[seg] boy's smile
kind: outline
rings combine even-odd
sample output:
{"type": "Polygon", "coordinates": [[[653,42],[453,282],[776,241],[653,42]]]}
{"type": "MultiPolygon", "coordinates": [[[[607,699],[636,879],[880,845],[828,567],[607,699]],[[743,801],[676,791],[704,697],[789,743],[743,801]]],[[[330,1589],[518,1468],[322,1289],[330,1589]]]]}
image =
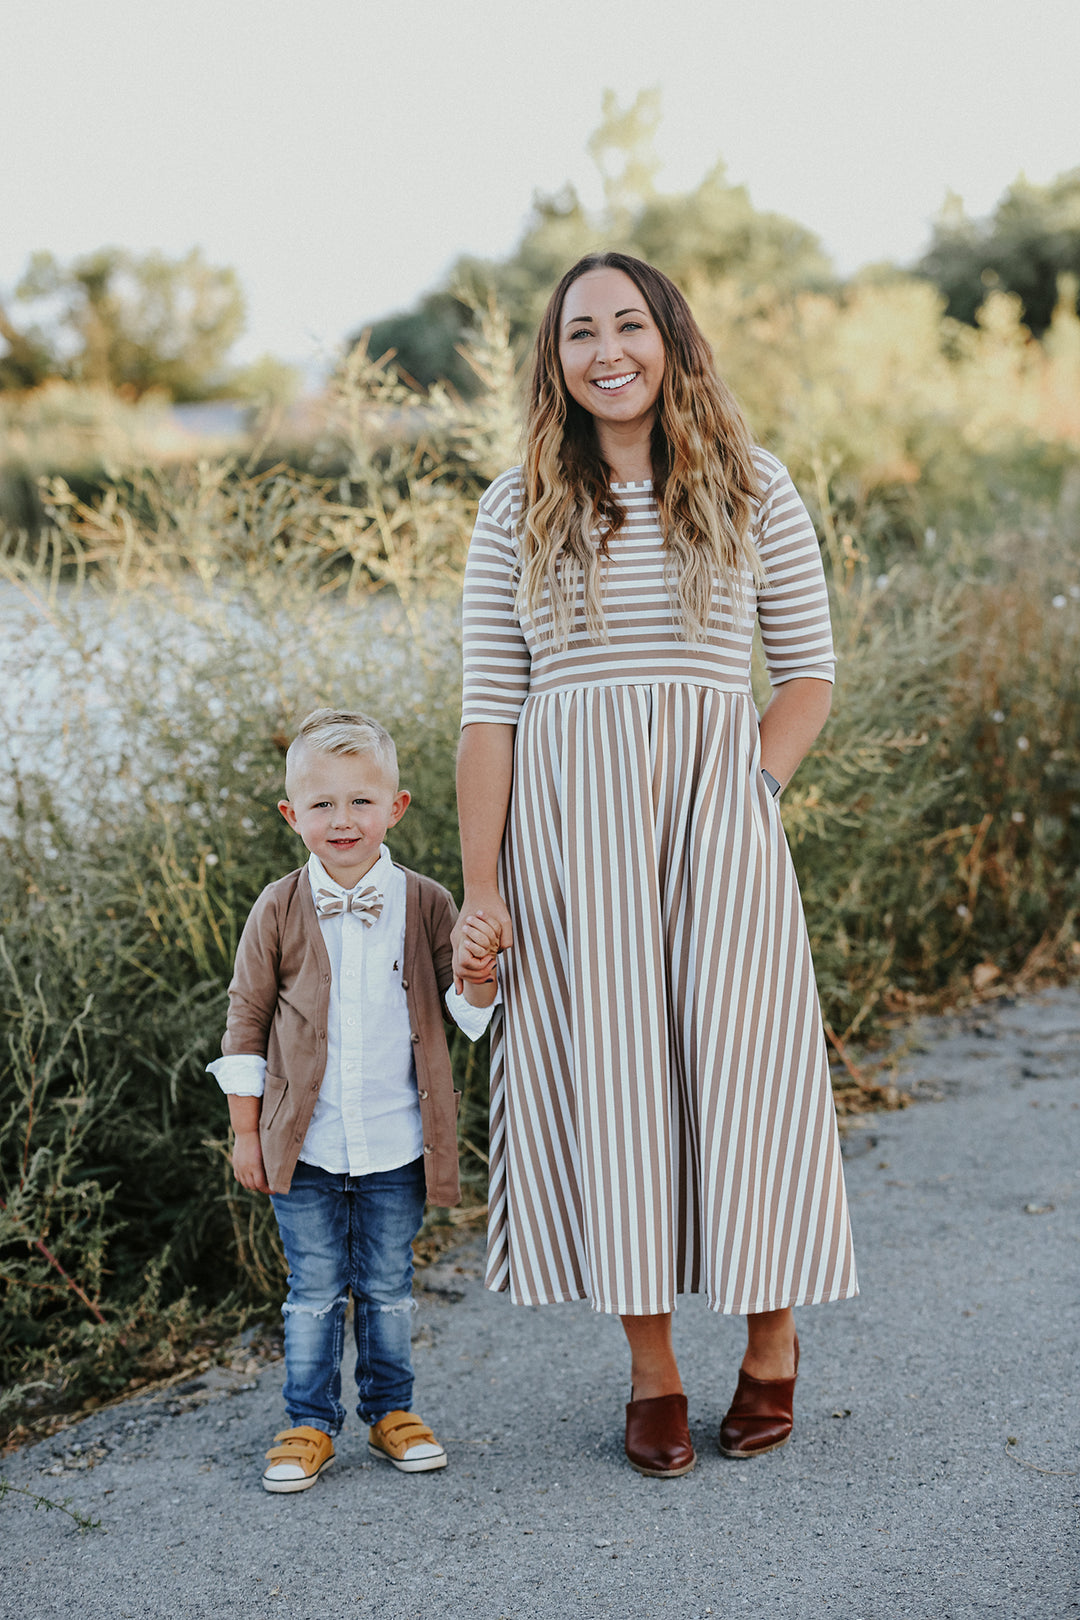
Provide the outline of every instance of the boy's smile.
{"type": "Polygon", "coordinates": [[[279,801],[279,810],[307,847],[321,862],[330,877],[344,888],[351,889],[376,863],[387,830],[400,820],[410,800],[410,793],[399,789],[375,754],[325,754],[306,748],[293,775],[291,798],[279,801]]]}

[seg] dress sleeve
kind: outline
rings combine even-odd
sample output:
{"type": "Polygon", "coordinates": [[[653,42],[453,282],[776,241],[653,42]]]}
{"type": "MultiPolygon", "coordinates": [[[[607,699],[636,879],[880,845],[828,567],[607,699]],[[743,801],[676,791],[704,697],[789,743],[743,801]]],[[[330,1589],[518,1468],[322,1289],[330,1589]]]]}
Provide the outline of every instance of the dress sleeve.
{"type": "Polygon", "coordinates": [[[464,680],[462,726],[479,722],[515,724],[529,690],[531,657],[516,611],[517,556],[512,537],[512,514],[518,481],[513,474],[505,474],[492,485],[481,500],[467,558],[463,604],[463,660],[464,680]]]}
{"type": "Polygon", "coordinates": [[[826,584],[818,540],[808,514],[785,468],[778,463],[763,498],[758,535],[759,551],[769,582],[758,591],[758,617],[769,676],[773,686],[804,676],[833,682],[835,666],[826,584]]]}

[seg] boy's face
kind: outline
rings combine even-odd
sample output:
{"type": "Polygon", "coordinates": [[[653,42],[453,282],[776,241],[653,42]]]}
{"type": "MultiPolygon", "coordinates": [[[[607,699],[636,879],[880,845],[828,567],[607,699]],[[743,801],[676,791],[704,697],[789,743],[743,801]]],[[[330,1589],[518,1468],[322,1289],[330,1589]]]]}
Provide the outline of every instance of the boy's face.
{"type": "Polygon", "coordinates": [[[386,831],[400,820],[410,800],[409,792],[397,789],[375,754],[341,755],[304,751],[293,776],[291,798],[279,801],[279,810],[310,851],[316,855],[334,881],[347,889],[352,887],[375,865],[386,831]]]}

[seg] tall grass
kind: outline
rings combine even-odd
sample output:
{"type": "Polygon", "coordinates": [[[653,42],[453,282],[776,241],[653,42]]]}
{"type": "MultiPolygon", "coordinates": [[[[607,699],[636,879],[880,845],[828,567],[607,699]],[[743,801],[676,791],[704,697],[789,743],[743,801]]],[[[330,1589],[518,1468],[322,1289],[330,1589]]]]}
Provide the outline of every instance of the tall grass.
{"type": "MultiPolygon", "coordinates": [[[[320,451],[333,477],[228,460],[138,471],[91,503],[57,480],[43,487],[50,526],[35,540],[9,533],[3,549],[0,897],[0,1357],[10,1422],[63,1384],[72,1404],[168,1366],[207,1315],[279,1298],[283,1271],[266,1203],[236,1189],[228,1165],[224,1102],[203,1067],[217,1052],[237,931],[262,885],[300,862],[303,852],[277,813],[285,746],[299,718],[315,704],[363,706],[394,732],[413,806],[390,838],[397,857],[461,892],[452,774],[460,702],[456,602],[477,490],[510,459],[517,413],[512,359],[490,314],[476,361],[490,387],[467,408],[442,391],[423,400],[360,352],[337,382],[320,451]]],[[[881,565],[881,525],[843,529],[823,463],[816,492],[833,592],[840,670],[833,720],[785,797],[784,814],[804,890],[826,1018],[838,1049],[922,1000],[1075,963],[1080,880],[1080,532],[1033,500],[988,537],[954,527],[881,565]]],[[[456,1041],[452,1061],[466,1097],[461,1119],[467,1200],[484,1199],[485,1053],[456,1041]]]]}

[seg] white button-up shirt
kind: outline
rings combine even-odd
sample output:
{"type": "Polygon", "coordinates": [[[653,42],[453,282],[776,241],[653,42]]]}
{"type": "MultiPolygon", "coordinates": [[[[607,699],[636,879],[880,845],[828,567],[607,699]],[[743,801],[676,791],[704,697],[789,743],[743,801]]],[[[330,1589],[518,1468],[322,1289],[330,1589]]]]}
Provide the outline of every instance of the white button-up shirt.
{"type": "MultiPolygon", "coordinates": [[[[318,919],[329,956],[332,976],[327,1033],[327,1060],[319,1094],[299,1158],[333,1173],[362,1175],[396,1168],[422,1155],[423,1141],[409,1014],[402,980],[406,916],[406,878],[383,845],[378,860],[356,886],[374,886],[383,896],[382,914],[370,926],[354,911],[318,919]]],[[[265,1058],[252,1054],[231,1054],[208,1065],[225,1094],[262,1096],[266,1066],[265,1058]]],[[[493,1008],[475,1008],[451,986],[446,993],[447,1007],[456,1022],[473,1041],[486,1030],[493,1008]]],[[[339,897],[347,892],[331,878],[313,853],[306,868],[314,897],[321,889],[339,897]]]]}

